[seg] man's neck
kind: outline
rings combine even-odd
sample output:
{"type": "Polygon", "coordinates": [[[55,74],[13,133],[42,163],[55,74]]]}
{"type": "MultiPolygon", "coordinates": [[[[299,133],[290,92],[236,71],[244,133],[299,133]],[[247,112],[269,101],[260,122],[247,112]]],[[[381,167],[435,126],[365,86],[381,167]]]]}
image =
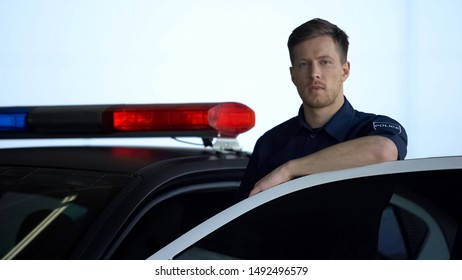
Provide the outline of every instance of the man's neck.
{"type": "Polygon", "coordinates": [[[307,106],[303,103],[303,108],[306,122],[310,125],[312,129],[323,127],[340,109],[343,105],[345,101],[344,95],[342,94],[335,103],[327,107],[319,108],[312,108],[307,106]]]}

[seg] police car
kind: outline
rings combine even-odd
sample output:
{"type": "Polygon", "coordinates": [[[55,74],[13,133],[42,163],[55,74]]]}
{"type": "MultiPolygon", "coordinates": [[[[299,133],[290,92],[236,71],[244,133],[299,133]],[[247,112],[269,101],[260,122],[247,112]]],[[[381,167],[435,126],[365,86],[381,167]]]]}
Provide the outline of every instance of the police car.
{"type": "Polygon", "coordinates": [[[246,106],[233,102],[227,103],[142,105],[19,107],[0,109],[0,139],[72,138],[93,137],[169,137],[196,136],[203,139],[206,148],[182,148],[78,147],[48,147],[0,149],[0,256],[4,259],[69,259],[146,258],[195,225],[231,205],[234,201],[234,195],[248,160],[248,154],[240,151],[236,145],[235,136],[253,127],[255,120],[254,112],[246,106]],[[143,222],[149,225],[140,226],[143,222]]]}
{"type": "Polygon", "coordinates": [[[236,203],[237,191],[250,154],[239,149],[234,137],[254,127],[255,113],[245,105],[237,103],[206,103],[202,104],[26,107],[0,108],[0,139],[150,137],[170,137],[193,136],[203,138],[204,148],[132,147],[48,147],[0,149],[0,256],[4,259],[340,259],[441,259],[460,258],[460,224],[462,213],[459,189],[462,185],[462,157],[433,158],[399,161],[301,177],[236,203]]]}

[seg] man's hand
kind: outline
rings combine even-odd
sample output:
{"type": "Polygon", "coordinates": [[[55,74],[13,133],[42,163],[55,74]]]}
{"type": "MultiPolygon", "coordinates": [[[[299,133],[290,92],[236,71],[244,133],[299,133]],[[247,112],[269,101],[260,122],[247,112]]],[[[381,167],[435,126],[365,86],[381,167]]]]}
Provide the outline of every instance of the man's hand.
{"type": "Polygon", "coordinates": [[[289,168],[290,162],[287,163],[277,168],[257,182],[254,187],[251,191],[249,195],[250,196],[251,196],[268,189],[291,180],[293,178],[290,174],[290,170],[289,168]]]}

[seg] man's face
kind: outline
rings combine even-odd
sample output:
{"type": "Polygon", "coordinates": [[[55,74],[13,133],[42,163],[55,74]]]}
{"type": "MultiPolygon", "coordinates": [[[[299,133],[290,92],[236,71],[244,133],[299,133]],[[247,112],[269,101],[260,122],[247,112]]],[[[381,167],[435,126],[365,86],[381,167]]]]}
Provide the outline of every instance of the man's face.
{"type": "Polygon", "coordinates": [[[295,46],[293,50],[293,56],[292,67],[290,68],[292,80],[296,87],[305,107],[312,108],[312,109],[333,106],[339,107],[343,102],[343,82],[348,78],[350,67],[349,62],[342,63],[340,59],[339,51],[331,36],[323,36],[307,40],[295,46]]]}

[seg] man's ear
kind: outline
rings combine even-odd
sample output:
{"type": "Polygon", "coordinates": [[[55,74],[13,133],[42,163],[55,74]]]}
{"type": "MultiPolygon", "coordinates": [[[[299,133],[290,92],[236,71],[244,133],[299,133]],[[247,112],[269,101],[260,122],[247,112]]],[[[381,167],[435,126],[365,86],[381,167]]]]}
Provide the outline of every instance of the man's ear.
{"type": "Polygon", "coordinates": [[[289,67],[291,78],[292,81],[295,85],[294,80],[294,75],[293,71],[294,73],[294,69],[291,65],[291,67],[289,67]]]}
{"type": "Polygon", "coordinates": [[[347,61],[342,65],[343,75],[342,81],[346,81],[349,76],[350,70],[350,63],[351,62],[347,61]]]}

